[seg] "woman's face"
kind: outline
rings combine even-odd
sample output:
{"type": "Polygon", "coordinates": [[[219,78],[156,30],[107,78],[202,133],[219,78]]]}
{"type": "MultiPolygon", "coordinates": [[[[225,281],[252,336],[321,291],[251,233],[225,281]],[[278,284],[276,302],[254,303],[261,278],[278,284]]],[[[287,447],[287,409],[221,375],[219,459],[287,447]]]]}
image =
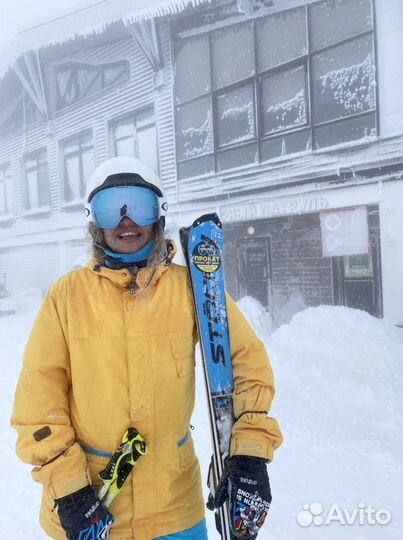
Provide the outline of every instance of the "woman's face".
{"type": "Polygon", "coordinates": [[[127,254],[137,251],[146,245],[153,237],[153,225],[142,227],[139,226],[128,217],[124,217],[115,229],[104,229],[104,238],[107,245],[113,252],[127,254]]]}

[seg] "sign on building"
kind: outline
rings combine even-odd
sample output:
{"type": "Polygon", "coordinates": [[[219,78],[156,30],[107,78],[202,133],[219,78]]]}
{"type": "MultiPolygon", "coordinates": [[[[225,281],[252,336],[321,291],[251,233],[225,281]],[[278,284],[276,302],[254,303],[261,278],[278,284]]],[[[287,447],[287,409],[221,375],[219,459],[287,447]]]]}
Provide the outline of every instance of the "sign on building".
{"type": "Polygon", "coordinates": [[[367,254],[369,250],[369,238],[367,212],[367,206],[361,206],[353,209],[339,210],[321,212],[320,215],[322,242],[322,256],[327,257],[367,254]]]}

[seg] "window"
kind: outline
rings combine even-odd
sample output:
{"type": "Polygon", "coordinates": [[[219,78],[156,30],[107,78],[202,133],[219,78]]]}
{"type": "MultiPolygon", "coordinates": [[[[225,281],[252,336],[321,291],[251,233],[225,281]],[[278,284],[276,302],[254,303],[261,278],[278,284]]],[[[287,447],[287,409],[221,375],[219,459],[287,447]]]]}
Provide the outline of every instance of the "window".
{"type": "Polygon", "coordinates": [[[278,72],[263,78],[261,91],[262,99],[263,133],[268,135],[278,132],[291,129],[295,127],[306,125],[308,120],[307,111],[306,86],[306,73],[305,66],[299,66],[294,68],[278,72]]]}
{"type": "MultiPolygon", "coordinates": [[[[211,173],[244,165],[262,162],[277,157],[364,138],[376,134],[376,85],[374,59],[372,0],[325,0],[263,17],[261,12],[255,19],[191,36],[189,18],[185,34],[177,32],[174,45],[175,67],[175,112],[178,173],[179,178],[211,173]]],[[[194,24],[200,31],[199,23],[195,18],[194,24]]]]}
{"type": "Polygon", "coordinates": [[[111,123],[112,154],[116,156],[130,156],[138,158],[149,166],[155,171],[158,172],[157,136],[155,122],[152,107],[145,110],[128,115],[111,123]]]}
{"type": "Polygon", "coordinates": [[[84,196],[86,183],[89,177],[95,168],[95,156],[92,136],[92,132],[88,131],[63,141],[61,147],[62,147],[64,180],[64,202],[81,202],[84,196]]]}
{"type": "Polygon", "coordinates": [[[5,217],[11,216],[13,209],[13,189],[10,165],[4,165],[0,167],[0,219],[5,217]]]}
{"type": "Polygon", "coordinates": [[[96,66],[78,63],[71,63],[61,66],[56,69],[56,80],[57,102],[56,107],[59,109],[66,107],[98,92],[108,87],[112,86],[128,79],[129,77],[129,65],[127,61],[123,61],[101,66],[96,66]]]}
{"type": "Polygon", "coordinates": [[[370,254],[347,256],[343,257],[344,267],[344,274],[345,278],[374,278],[373,256],[370,252],[370,254]]]}
{"type": "Polygon", "coordinates": [[[31,154],[24,159],[24,174],[25,178],[24,195],[24,207],[26,212],[48,208],[50,204],[50,193],[48,169],[47,156],[46,150],[40,150],[42,151],[32,154],[31,154]]]}

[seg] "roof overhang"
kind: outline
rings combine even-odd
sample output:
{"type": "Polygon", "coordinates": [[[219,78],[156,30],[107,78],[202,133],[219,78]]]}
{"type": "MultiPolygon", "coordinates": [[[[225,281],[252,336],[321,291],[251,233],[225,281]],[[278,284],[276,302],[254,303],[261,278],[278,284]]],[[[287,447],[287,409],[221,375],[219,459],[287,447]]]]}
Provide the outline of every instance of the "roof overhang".
{"type": "Polygon", "coordinates": [[[63,12],[58,16],[44,20],[19,32],[15,38],[0,56],[0,77],[3,77],[21,55],[30,51],[36,51],[78,40],[92,39],[96,42],[96,37],[108,30],[118,38],[122,36],[125,27],[139,21],[181,13],[188,8],[196,7],[201,4],[213,2],[210,0],[88,0],[78,8],[63,12]]]}

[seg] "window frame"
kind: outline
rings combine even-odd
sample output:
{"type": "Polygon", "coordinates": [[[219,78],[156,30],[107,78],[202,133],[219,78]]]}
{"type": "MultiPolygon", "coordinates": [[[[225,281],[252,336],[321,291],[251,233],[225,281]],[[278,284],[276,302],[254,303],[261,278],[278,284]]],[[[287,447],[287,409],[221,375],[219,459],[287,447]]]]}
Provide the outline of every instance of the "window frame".
{"type": "Polygon", "coordinates": [[[89,98],[97,96],[109,89],[113,88],[130,80],[130,64],[128,60],[124,59],[114,62],[109,62],[98,64],[88,63],[74,60],[60,64],[54,67],[55,103],[55,107],[56,111],[60,111],[76,105],[84,101],[89,98]],[[73,84],[77,84],[78,69],[86,69],[89,71],[94,71],[95,75],[90,84],[87,86],[83,95],[76,98],[70,103],[66,103],[65,97],[67,93],[71,88],[73,84]],[[112,83],[105,84],[105,70],[110,67],[113,67],[122,65],[122,73],[127,74],[124,78],[117,80],[118,76],[112,83]],[[59,74],[71,69],[69,74],[63,95],[60,94],[58,78],[59,74]],[[92,93],[89,92],[99,76],[101,79],[101,88],[92,93]]]}
{"type": "Polygon", "coordinates": [[[122,140],[129,137],[116,138],[115,131],[118,124],[128,120],[132,122],[133,131],[132,132],[131,138],[134,145],[134,157],[141,159],[139,156],[139,144],[138,133],[149,127],[155,127],[156,139],[155,143],[156,149],[156,156],[157,162],[155,171],[158,175],[160,167],[160,160],[158,142],[158,128],[155,115],[154,104],[150,105],[113,118],[108,121],[109,147],[109,154],[112,158],[118,156],[117,149],[117,141],[122,140]],[[149,113],[148,119],[142,121],[139,117],[142,115],[146,115],[149,113]]]}
{"type": "MultiPolygon", "coordinates": [[[[312,71],[312,58],[321,53],[331,51],[349,43],[351,43],[367,36],[372,36],[371,40],[372,50],[374,54],[374,66],[375,78],[377,71],[375,52],[375,38],[374,27],[371,29],[356,35],[326,46],[311,53],[310,57],[311,69],[312,71]]],[[[374,92],[375,94],[375,107],[367,110],[332,119],[319,122],[313,122],[315,106],[314,100],[312,98],[313,106],[312,111],[311,126],[313,130],[318,127],[339,123],[345,120],[364,116],[375,112],[375,118],[377,117],[376,112],[378,109],[378,93],[375,88],[374,92]]],[[[375,127],[377,135],[378,133],[378,124],[377,121],[375,127]]]]}
{"type": "Polygon", "coordinates": [[[47,147],[42,148],[24,155],[22,162],[23,168],[23,191],[22,189],[23,197],[23,214],[25,215],[37,214],[50,211],[50,200],[51,196],[50,191],[50,186],[49,165],[47,147]],[[45,163],[46,165],[47,204],[40,205],[33,207],[28,207],[29,194],[28,179],[27,173],[30,172],[35,171],[36,175],[36,181],[38,192],[40,191],[40,166],[45,163]],[[29,161],[35,161],[35,165],[28,168],[26,163],[29,161]]]}
{"type": "Polygon", "coordinates": [[[62,159],[60,160],[61,176],[63,180],[61,185],[62,197],[62,207],[67,208],[71,206],[76,206],[81,205],[85,195],[86,185],[86,178],[84,178],[83,151],[90,149],[93,151],[94,165],[96,164],[96,157],[94,136],[93,129],[89,128],[90,129],[83,130],[73,135],[71,135],[59,141],[59,149],[62,159]],[[75,198],[68,200],[66,197],[68,177],[66,167],[66,157],[73,157],[78,155],[79,173],[79,185],[82,196],[79,198],[75,198]],[[66,153],[65,149],[66,145],[74,141],[78,142],[78,148],[77,150],[66,153]],[[83,144],[82,139],[87,136],[90,136],[91,140],[91,144],[83,144]]]}
{"type": "Polygon", "coordinates": [[[0,211],[0,222],[5,222],[14,219],[14,204],[13,181],[12,183],[13,178],[11,170],[11,162],[6,162],[1,164],[0,165],[0,172],[4,175],[0,179],[0,188],[3,193],[5,209],[6,209],[5,213],[0,211]],[[8,189],[12,190],[11,191],[11,208],[8,208],[8,189]]]}
{"type": "MultiPolygon", "coordinates": [[[[181,181],[199,176],[199,174],[181,174],[180,169],[186,168],[194,161],[212,156],[213,164],[212,175],[220,173],[219,156],[223,151],[247,146],[252,143],[252,139],[242,142],[229,143],[221,147],[218,143],[219,121],[217,113],[217,95],[223,95],[235,88],[247,85],[251,80],[254,87],[255,137],[257,159],[253,162],[245,164],[245,168],[260,164],[280,157],[284,158],[303,151],[292,151],[287,154],[263,158],[263,147],[271,140],[293,135],[307,131],[307,142],[306,151],[318,151],[349,142],[353,143],[362,139],[350,138],[337,143],[317,147],[317,130],[323,126],[340,124],[346,121],[368,116],[375,127],[367,136],[379,136],[379,94],[377,84],[376,18],[374,0],[369,0],[371,15],[371,26],[367,29],[312,51],[311,40],[311,6],[323,3],[328,0],[320,0],[311,4],[305,4],[274,12],[267,11],[253,15],[246,19],[234,19],[206,28],[195,26],[182,31],[174,31],[171,49],[173,67],[175,72],[178,46],[181,40],[207,34],[209,51],[210,87],[205,93],[187,100],[178,101],[176,91],[176,84],[174,79],[173,92],[177,179],[181,181]],[[374,107],[365,110],[321,122],[314,122],[314,109],[315,111],[313,84],[313,57],[329,50],[336,50],[347,43],[356,41],[366,36],[370,36],[370,50],[373,61],[373,71],[375,80],[374,93],[374,107]],[[304,66],[305,74],[305,88],[306,122],[302,125],[290,126],[280,130],[264,134],[263,89],[263,79],[299,66],[304,66]],[[297,9],[304,10],[304,19],[306,42],[306,52],[283,62],[260,71],[259,66],[257,46],[258,34],[256,26],[260,20],[297,9]],[[251,24],[255,49],[254,64],[251,68],[252,75],[217,89],[214,84],[213,47],[212,43],[214,31],[242,24],[251,24]],[[178,107],[189,104],[196,100],[206,96],[210,96],[210,110],[212,115],[213,147],[211,151],[187,158],[179,157],[177,111],[178,107]]],[[[223,170],[231,170],[232,167],[223,170]]]]}

